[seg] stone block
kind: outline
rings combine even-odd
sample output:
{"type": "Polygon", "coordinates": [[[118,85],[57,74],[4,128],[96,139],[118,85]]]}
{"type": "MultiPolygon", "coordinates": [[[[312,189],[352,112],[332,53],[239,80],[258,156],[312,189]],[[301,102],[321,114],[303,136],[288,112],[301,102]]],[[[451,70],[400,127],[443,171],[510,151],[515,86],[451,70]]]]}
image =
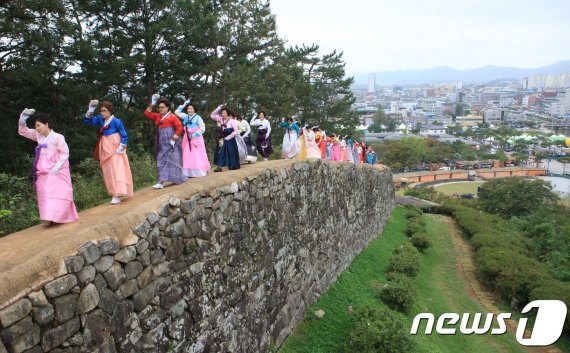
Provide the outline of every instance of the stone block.
{"type": "Polygon", "coordinates": [[[116,239],[112,238],[107,238],[109,239],[104,239],[100,241],[99,242],[99,248],[102,256],[103,255],[112,255],[119,251],[120,246],[118,241],[116,239]]]}
{"type": "Polygon", "coordinates": [[[108,286],[108,285],[105,279],[102,274],[98,273],[95,277],[93,283],[96,287],[100,293],[103,288],[107,288],[108,286]]]}
{"type": "Polygon", "coordinates": [[[13,342],[17,338],[21,336],[33,328],[34,326],[31,316],[26,316],[26,317],[10,326],[0,331],[0,335],[4,341],[8,343],[13,342]]]}
{"type": "Polygon", "coordinates": [[[158,213],[159,216],[164,217],[168,217],[170,213],[170,207],[169,203],[164,203],[166,204],[161,205],[157,213],[158,213]]]}
{"type": "Polygon", "coordinates": [[[78,251],[79,255],[83,256],[86,265],[87,264],[91,264],[97,260],[101,256],[101,252],[98,246],[92,242],[88,242],[80,247],[78,251]]]}
{"type": "Polygon", "coordinates": [[[98,305],[99,309],[100,308],[107,313],[111,315],[114,311],[118,300],[117,301],[117,296],[110,290],[106,288],[103,288],[100,292],[100,299],[98,305]]]}
{"type": "Polygon", "coordinates": [[[152,250],[150,254],[150,261],[152,265],[158,264],[164,260],[164,255],[161,249],[155,249],[157,250],[152,250]]]}
{"type": "Polygon", "coordinates": [[[96,308],[99,303],[100,297],[99,293],[97,289],[94,284],[90,283],[82,290],[78,300],[77,305],[76,312],[79,314],[83,314],[88,312],[96,308]]]}
{"type": "Polygon", "coordinates": [[[33,306],[40,307],[48,306],[50,304],[49,303],[43,291],[44,290],[38,290],[40,291],[29,293],[28,297],[32,303],[33,306]]]}
{"type": "MultiPolygon", "coordinates": [[[[95,279],[96,273],[97,272],[95,266],[91,265],[87,266],[86,266],[80,271],[76,274],[77,276],[78,281],[83,285],[90,283],[95,279]]],[[[96,261],[96,262],[100,260],[100,259],[96,261]]]]}
{"type": "Polygon", "coordinates": [[[84,263],[84,258],[81,256],[69,256],[71,257],[66,257],[64,261],[66,265],[67,269],[68,272],[73,273],[80,271],[83,267],[84,263]]]}
{"type": "Polygon", "coordinates": [[[30,330],[23,334],[17,337],[10,341],[6,341],[6,346],[11,353],[22,353],[40,343],[40,330],[39,326],[33,326],[30,330]]]}
{"type": "Polygon", "coordinates": [[[137,261],[133,261],[126,264],[125,269],[126,279],[129,280],[135,278],[142,272],[144,268],[142,264],[137,261]]]}
{"type": "Polygon", "coordinates": [[[133,299],[134,309],[138,311],[142,310],[149,305],[152,301],[155,295],[155,283],[151,283],[133,295],[133,299]]]}
{"type": "Polygon", "coordinates": [[[82,317],[83,327],[83,348],[90,352],[95,349],[101,352],[100,348],[102,347],[105,342],[111,340],[111,316],[100,309],[98,309],[82,317]]]}
{"type": "Polygon", "coordinates": [[[126,280],[126,276],[124,271],[122,267],[118,262],[114,262],[110,269],[106,271],[103,275],[107,283],[111,289],[115,290],[126,280]]]}
{"type": "Polygon", "coordinates": [[[67,321],[74,317],[75,311],[76,306],[79,295],[75,294],[67,294],[69,295],[64,295],[57,298],[53,300],[55,307],[55,315],[54,319],[59,323],[67,321]]]}
{"type": "Polygon", "coordinates": [[[151,226],[155,224],[159,219],[160,218],[158,214],[156,213],[152,213],[147,216],[147,220],[151,226]]]}
{"type": "Polygon", "coordinates": [[[135,294],[138,290],[137,280],[136,279],[132,279],[127,281],[119,287],[115,293],[117,296],[118,300],[122,300],[130,296],[135,294]]]}
{"type": "Polygon", "coordinates": [[[150,245],[148,241],[145,239],[141,239],[135,246],[135,248],[138,255],[142,254],[144,252],[148,249],[150,245]]]}
{"type": "Polygon", "coordinates": [[[22,319],[28,315],[31,311],[32,307],[32,302],[28,299],[22,299],[17,302],[0,311],[0,322],[1,326],[5,328],[22,319]]]}
{"type": "Polygon", "coordinates": [[[118,251],[114,256],[115,260],[123,263],[127,263],[134,260],[135,259],[137,254],[136,249],[134,246],[128,246],[118,251]]]}
{"type": "Polygon", "coordinates": [[[78,317],[74,317],[74,318],[54,328],[47,330],[44,334],[42,338],[42,349],[47,352],[57,347],[74,335],[79,331],[80,327],[80,321],[78,317]]]}
{"type": "Polygon", "coordinates": [[[49,306],[41,307],[34,307],[32,310],[34,321],[40,325],[46,325],[51,322],[54,318],[54,309],[52,305],[47,305],[49,306]]]}
{"type": "Polygon", "coordinates": [[[168,220],[171,224],[175,222],[183,216],[183,213],[178,209],[177,209],[171,213],[168,217],[168,220]]]}
{"type": "Polygon", "coordinates": [[[113,265],[114,261],[114,260],[113,256],[109,255],[105,256],[103,256],[97,260],[94,264],[95,268],[99,273],[103,273],[107,271],[113,265]]]}

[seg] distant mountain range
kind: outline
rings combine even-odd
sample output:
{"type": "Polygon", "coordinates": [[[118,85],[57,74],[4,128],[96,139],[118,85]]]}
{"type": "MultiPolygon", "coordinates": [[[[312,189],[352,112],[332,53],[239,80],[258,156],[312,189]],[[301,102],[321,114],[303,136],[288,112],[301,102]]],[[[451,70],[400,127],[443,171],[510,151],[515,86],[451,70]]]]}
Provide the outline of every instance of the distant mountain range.
{"type": "MultiPolygon", "coordinates": [[[[475,69],[467,70],[458,70],[447,66],[418,70],[410,70],[379,72],[375,72],[376,78],[376,84],[405,84],[435,82],[456,81],[460,80],[464,82],[488,82],[500,79],[519,79],[530,76],[544,74],[549,74],[566,73],[570,72],[570,60],[556,63],[545,67],[525,69],[510,67],[487,66],[475,69]]],[[[360,84],[367,84],[370,73],[366,74],[358,74],[354,75],[355,83],[360,84]]]]}

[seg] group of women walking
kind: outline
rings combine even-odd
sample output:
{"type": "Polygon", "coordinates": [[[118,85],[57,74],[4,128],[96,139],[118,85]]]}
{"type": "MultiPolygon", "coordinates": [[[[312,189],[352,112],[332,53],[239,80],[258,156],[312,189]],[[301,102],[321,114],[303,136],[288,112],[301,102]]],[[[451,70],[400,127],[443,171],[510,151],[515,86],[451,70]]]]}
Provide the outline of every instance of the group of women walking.
{"type": "Polygon", "coordinates": [[[366,143],[356,141],[347,136],[337,136],[333,134],[327,137],[324,131],[318,126],[306,126],[301,129],[298,124],[290,116],[281,122],[280,127],[286,130],[283,140],[282,151],[282,158],[291,159],[295,158],[300,159],[310,158],[344,162],[359,163],[378,164],[378,158],[372,147],[365,144],[366,143]]]}
{"type": "MultiPolygon", "coordinates": [[[[206,129],[203,119],[198,115],[196,106],[188,99],[173,112],[169,100],[155,94],[143,113],[157,127],[156,136],[157,183],[152,188],[163,189],[166,182],[180,184],[190,178],[207,176],[211,168],[203,135],[206,129]]],[[[18,131],[20,135],[37,142],[33,170],[34,186],[36,190],[40,218],[46,226],[56,223],[68,223],[79,219],[74,202],[69,163],[69,149],[64,137],[50,129],[47,114],[26,108],[20,115],[18,131]],[[34,129],[27,128],[26,122],[31,116],[34,121],[34,129]]],[[[114,108],[111,102],[91,100],[83,119],[84,124],[98,128],[98,139],[94,151],[94,159],[99,160],[106,189],[111,198],[111,204],[121,204],[121,197],[133,197],[133,181],[127,153],[128,135],[120,118],[114,116],[114,108]],[[94,114],[99,107],[99,115],[94,114]]],[[[256,162],[258,152],[266,161],[273,152],[271,136],[271,125],[262,110],[249,123],[227,107],[220,105],[210,114],[218,128],[214,158],[215,172],[221,172],[222,168],[239,169],[242,163],[256,162]],[[257,127],[257,137],[255,147],[251,138],[251,127],[257,127]]],[[[282,154],[284,158],[321,158],[327,160],[361,162],[369,159],[359,143],[344,137],[327,137],[319,127],[310,128],[306,126],[302,129],[291,118],[287,118],[279,125],[286,130],[283,142],[282,154]]]]}

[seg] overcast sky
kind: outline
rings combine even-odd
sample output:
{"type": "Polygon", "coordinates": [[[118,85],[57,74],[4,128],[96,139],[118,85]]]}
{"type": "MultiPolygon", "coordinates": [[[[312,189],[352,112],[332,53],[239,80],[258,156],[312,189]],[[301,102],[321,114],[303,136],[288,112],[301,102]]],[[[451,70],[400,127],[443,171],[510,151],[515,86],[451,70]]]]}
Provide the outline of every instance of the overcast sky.
{"type": "Polygon", "coordinates": [[[570,60],[570,0],[479,0],[475,1],[450,0],[270,0],[271,8],[276,17],[279,35],[287,41],[288,45],[319,44],[322,54],[334,50],[343,51],[348,75],[378,71],[390,71],[448,66],[458,69],[472,69],[488,65],[533,68],[549,65],[559,61],[570,60]]]}

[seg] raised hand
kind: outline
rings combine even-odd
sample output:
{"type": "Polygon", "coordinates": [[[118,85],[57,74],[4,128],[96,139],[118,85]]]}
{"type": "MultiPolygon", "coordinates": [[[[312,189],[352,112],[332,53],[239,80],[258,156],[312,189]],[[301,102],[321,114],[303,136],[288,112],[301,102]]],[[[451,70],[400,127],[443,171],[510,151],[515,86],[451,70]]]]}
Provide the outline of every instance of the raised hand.
{"type": "Polygon", "coordinates": [[[25,108],[20,115],[19,122],[22,125],[24,125],[29,117],[35,113],[36,112],[35,109],[31,108],[25,108]]]}
{"type": "Polygon", "coordinates": [[[91,100],[89,103],[88,109],[85,115],[88,117],[92,116],[95,110],[99,104],[99,101],[97,100],[91,100]]]}
{"type": "Polygon", "coordinates": [[[156,93],[152,95],[151,100],[151,105],[155,106],[157,102],[160,98],[160,95],[157,93],[156,93]]]}

